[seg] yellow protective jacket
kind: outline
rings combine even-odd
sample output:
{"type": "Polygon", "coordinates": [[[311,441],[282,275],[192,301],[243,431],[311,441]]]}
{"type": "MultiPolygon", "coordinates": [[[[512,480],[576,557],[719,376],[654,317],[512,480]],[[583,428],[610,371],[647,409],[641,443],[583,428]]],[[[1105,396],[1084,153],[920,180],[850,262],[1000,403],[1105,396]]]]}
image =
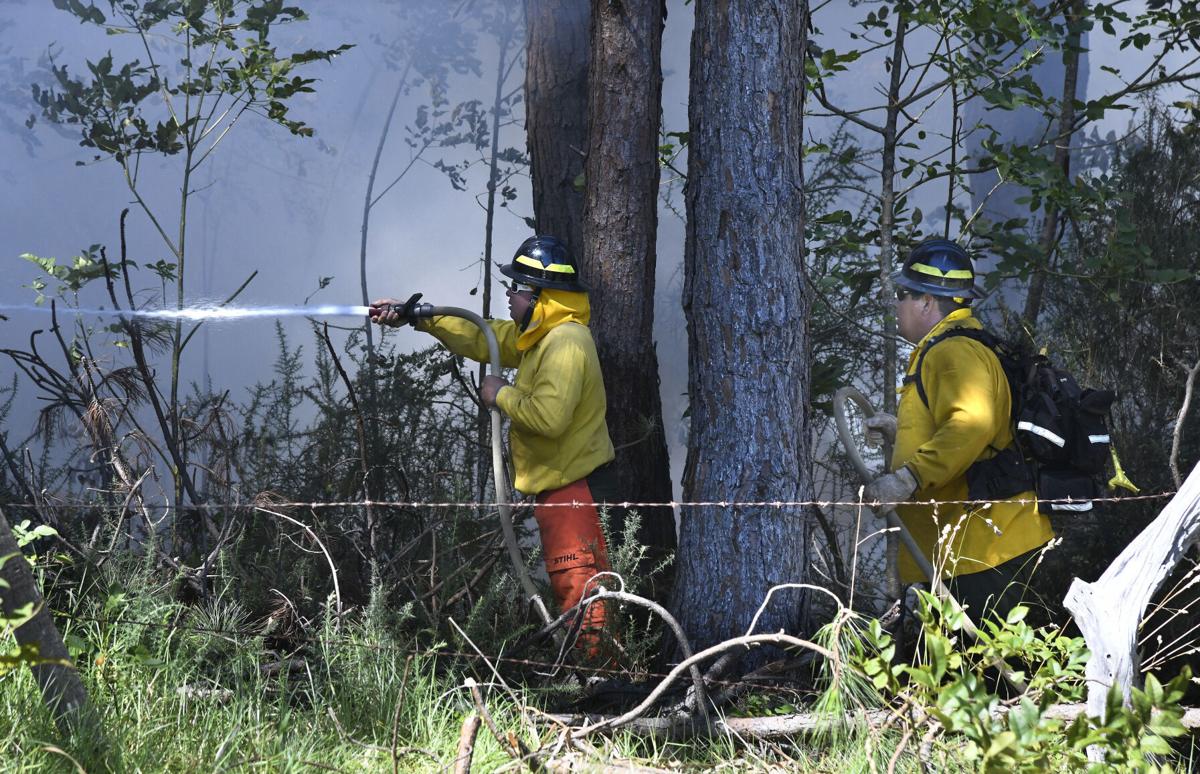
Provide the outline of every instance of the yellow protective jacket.
{"type": "MultiPolygon", "coordinates": [[[[1054,536],[1048,519],[1037,512],[1035,494],[1029,491],[983,509],[948,502],[968,499],[966,471],[975,461],[989,458],[1012,443],[1011,396],[1006,377],[995,354],[986,345],[966,337],[951,337],[940,342],[925,355],[921,378],[929,403],[928,408],[921,400],[912,376],[920,355],[932,339],[951,328],[982,329],[969,309],[959,309],[944,317],[916,347],[909,360],[905,385],[901,388],[897,416],[898,424],[892,468],[907,467],[919,484],[912,500],[934,500],[939,504],[899,506],[896,511],[928,558],[948,577],[983,571],[1045,544],[1054,536]]],[[[927,580],[907,551],[902,549],[899,562],[901,579],[904,583],[927,580]]]]}
{"type": "MultiPolygon", "coordinates": [[[[510,438],[516,490],[529,495],[559,488],[583,478],[616,456],[606,425],[606,394],[594,341],[589,330],[590,306],[586,293],[543,289],[524,333],[514,321],[487,321],[497,337],[502,365],[518,369],[512,385],[501,388],[497,395],[497,405],[511,421],[510,438]]],[[[417,323],[417,328],[430,333],[456,354],[482,362],[488,361],[487,341],[475,324],[457,317],[438,317],[417,323]]]]}

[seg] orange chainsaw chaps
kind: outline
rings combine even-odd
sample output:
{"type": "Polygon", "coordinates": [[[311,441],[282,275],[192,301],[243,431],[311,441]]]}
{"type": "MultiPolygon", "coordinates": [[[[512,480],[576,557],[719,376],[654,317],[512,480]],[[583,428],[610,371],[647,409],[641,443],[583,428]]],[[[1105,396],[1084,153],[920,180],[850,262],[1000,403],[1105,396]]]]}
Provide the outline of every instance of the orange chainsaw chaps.
{"type": "MultiPolygon", "coordinates": [[[[534,514],[539,528],[547,572],[554,597],[560,611],[564,611],[575,605],[583,598],[587,581],[598,573],[610,569],[598,508],[592,504],[594,499],[586,481],[582,479],[564,487],[538,494],[534,514]]],[[[601,633],[606,624],[605,603],[596,603],[590,606],[581,627],[577,645],[591,659],[599,658],[601,649],[601,633]]]]}

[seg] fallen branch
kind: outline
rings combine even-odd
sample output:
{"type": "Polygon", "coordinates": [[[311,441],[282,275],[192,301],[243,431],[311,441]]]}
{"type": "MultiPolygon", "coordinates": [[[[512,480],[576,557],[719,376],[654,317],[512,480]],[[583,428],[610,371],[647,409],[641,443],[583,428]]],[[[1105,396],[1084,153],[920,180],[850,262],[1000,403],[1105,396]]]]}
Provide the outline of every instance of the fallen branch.
{"type": "MultiPolygon", "coordinates": [[[[551,714],[542,717],[571,728],[592,726],[609,734],[618,730],[660,741],[681,741],[705,735],[732,735],[759,740],[797,736],[813,733],[826,728],[839,719],[826,713],[808,712],[766,717],[736,717],[719,719],[708,728],[688,717],[673,717],[637,718],[617,724],[618,716],[551,714]]],[[[840,718],[840,722],[848,724],[859,723],[872,730],[881,729],[896,716],[892,710],[875,709],[848,713],[840,718]]],[[[1048,706],[1042,713],[1043,718],[1069,723],[1088,712],[1084,702],[1048,706]]],[[[1180,722],[1185,728],[1192,731],[1200,729],[1200,708],[1186,708],[1180,722]]],[[[1001,720],[1010,712],[1009,706],[999,706],[991,711],[993,719],[1001,720]]]]}
{"type": "Polygon", "coordinates": [[[619,717],[607,719],[580,728],[573,733],[573,738],[581,738],[598,730],[624,725],[644,714],[683,672],[690,670],[693,666],[732,648],[744,648],[754,645],[778,645],[804,648],[815,652],[836,663],[838,658],[835,653],[813,642],[782,633],[773,634],[753,635],[730,639],[710,647],[682,661],[674,667],[653,691],[636,707],[619,717]]]}
{"type": "Polygon", "coordinates": [[[600,763],[590,759],[577,752],[547,761],[545,765],[547,771],[553,774],[573,774],[577,772],[589,774],[665,774],[673,770],[646,767],[623,761],[611,761],[600,763]]]}
{"type": "Polygon", "coordinates": [[[464,718],[461,728],[459,740],[454,766],[454,774],[470,774],[475,742],[482,721],[478,714],[471,714],[464,718]]]}

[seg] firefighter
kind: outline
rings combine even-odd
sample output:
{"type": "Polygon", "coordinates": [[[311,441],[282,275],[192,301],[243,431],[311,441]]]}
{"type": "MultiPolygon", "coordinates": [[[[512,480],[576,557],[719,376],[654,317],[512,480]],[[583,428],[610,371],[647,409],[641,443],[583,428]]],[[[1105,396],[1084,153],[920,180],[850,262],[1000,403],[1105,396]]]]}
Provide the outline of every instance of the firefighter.
{"type": "MultiPolygon", "coordinates": [[[[587,289],[565,244],[554,236],[538,235],[525,240],[501,271],[511,282],[506,284],[510,320],[488,320],[498,340],[502,366],[517,369],[512,384],[493,374],[483,377],[479,395],[485,406],[499,408],[510,420],[510,442],[516,490],[535,498],[534,515],[539,528],[546,568],[557,606],[563,611],[579,603],[589,578],[610,568],[597,503],[617,500],[611,463],[615,455],[606,424],[606,395],[595,343],[588,328],[590,309],[587,289]]],[[[377,324],[397,327],[411,321],[417,329],[431,334],[455,354],[486,363],[488,357],[486,340],[476,325],[460,318],[445,316],[413,321],[405,313],[406,303],[383,298],[370,306],[370,319],[377,324]]],[[[602,604],[592,604],[582,625],[579,643],[590,655],[596,656],[606,613],[602,604]]]]}
{"type": "MultiPolygon", "coordinates": [[[[954,328],[981,330],[983,325],[972,314],[970,303],[980,296],[971,259],[962,247],[950,240],[930,239],[916,246],[891,280],[896,288],[898,330],[914,346],[900,391],[897,417],[881,413],[867,420],[868,443],[889,442],[893,447],[891,471],[870,482],[863,497],[870,502],[903,503],[895,510],[929,560],[943,572],[951,592],[972,616],[1005,615],[1024,596],[1040,548],[1054,537],[1048,518],[1038,512],[1031,479],[1014,442],[1009,384],[997,355],[985,344],[968,336],[938,337],[954,328]],[[987,508],[955,503],[966,500],[997,501],[987,508]]],[[[902,548],[899,565],[902,582],[927,581],[906,549],[902,548]]]]}

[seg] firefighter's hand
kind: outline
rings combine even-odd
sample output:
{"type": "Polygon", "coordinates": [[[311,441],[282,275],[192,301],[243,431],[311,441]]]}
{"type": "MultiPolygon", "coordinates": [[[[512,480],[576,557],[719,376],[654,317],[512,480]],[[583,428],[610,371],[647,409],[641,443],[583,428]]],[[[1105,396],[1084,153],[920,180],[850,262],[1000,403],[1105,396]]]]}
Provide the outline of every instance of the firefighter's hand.
{"type": "Polygon", "coordinates": [[[413,321],[413,310],[422,295],[421,293],[414,294],[405,302],[390,298],[381,299],[374,302],[369,306],[368,315],[369,319],[377,324],[392,327],[400,327],[413,321]]]}
{"type": "Polygon", "coordinates": [[[912,473],[906,468],[902,466],[898,471],[880,476],[865,487],[863,494],[863,501],[869,504],[877,513],[883,510],[891,510],[895,504],[908,501],[917,488],[917,483],[912,473]]]}
{"type": "Polygon", "coordinates": [[[875,449],[886,443],[890,445],[894,444],[897,432],[897,418],[893,415],[881,412],[863,420],[866,430],[865,443],[868,448],[875,449]]]}
{"type": "Polygon", "coordinates": [[[501,388],[508,386],[508,383],[500,377],[492,375],[485,375],[481,383],[479,392],[482,403],[489,408],[495,408],[497,395],[501,388]]]}

